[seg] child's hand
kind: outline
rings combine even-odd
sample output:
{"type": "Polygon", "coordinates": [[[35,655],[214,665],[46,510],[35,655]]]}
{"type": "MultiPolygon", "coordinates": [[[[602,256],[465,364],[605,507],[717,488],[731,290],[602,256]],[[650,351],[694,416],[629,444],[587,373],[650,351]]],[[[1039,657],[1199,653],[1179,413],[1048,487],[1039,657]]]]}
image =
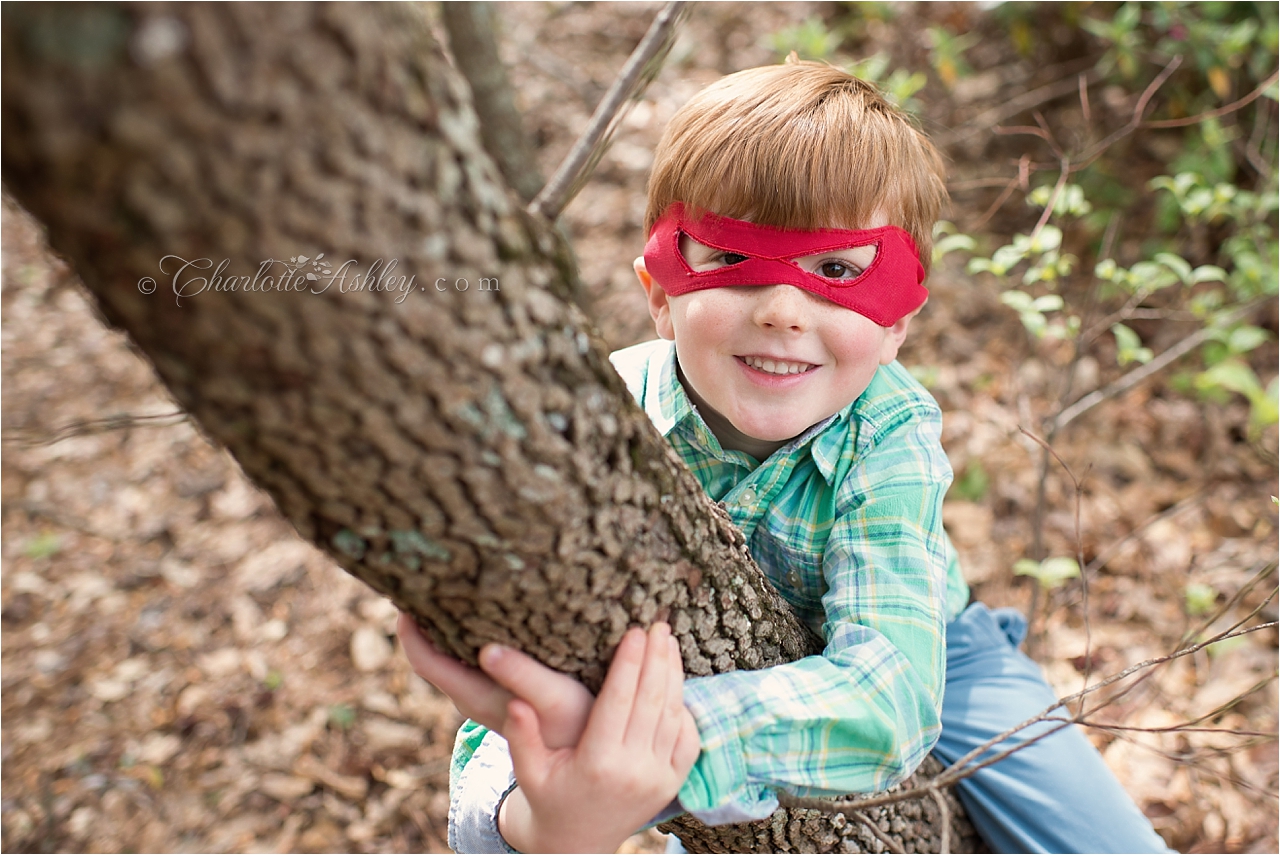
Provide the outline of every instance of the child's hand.
{"type": "Polygon", "coordinates": [[[696,724],[683,703],[683,669],[678,647],[665,622],[653,625],[647,634],[636,628],[624,635],[577,748],[550,749],[541,735],[537,710],[521,700],[511,701],[506,734],[519,786],[504,801],[498,827],[509,844],[523,852],[612,852],[674,799],[698,756],[700,745],[696,724]]]}
{"type": "Polygon", "coordinates": [[[399,617],[397,631],[408,660],[416,673],[445,693],[465,716],[504,736],[509,731],[508,705],[517,696],[533,707],[542,728],[541,739],[552,749],[576,746],[586,725],[595,697],[576,679],[551,669],[524,653],[494,644],[486,645],[480,652],[481,671],[439,651],[421,631],[410,616],[402,612],[399,617]]]}

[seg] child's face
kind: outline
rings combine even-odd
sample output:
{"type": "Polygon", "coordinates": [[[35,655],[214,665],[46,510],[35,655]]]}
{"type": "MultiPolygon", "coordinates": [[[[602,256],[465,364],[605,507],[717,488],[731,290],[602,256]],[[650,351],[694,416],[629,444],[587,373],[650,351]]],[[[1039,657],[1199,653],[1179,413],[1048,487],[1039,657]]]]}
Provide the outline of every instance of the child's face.
{"type": "MultiPolygon", "coordinates": [[[[712,288],[670,296],[647,273],[643,259],[636,259],[636,271],[648,295],[650,310],[660,337],[676,341],[680,369],[696,397],[748,437],[767,442],[786,441],[847,406],[865,390],[879,366],[895,359],[912,316],[884,328],[862,315],[790,284],[712,288]]],[[[803,269],[831,278],[854,278],[873,261],[875,249],[859,247],[795,259],[803,269]]],[[[696,271],[715,269],[738,260],[682,234],[680,249],[690,267],[696,271]]],[[[879,214],[863,229],[888,225],[887,217],[879,214]]]]}

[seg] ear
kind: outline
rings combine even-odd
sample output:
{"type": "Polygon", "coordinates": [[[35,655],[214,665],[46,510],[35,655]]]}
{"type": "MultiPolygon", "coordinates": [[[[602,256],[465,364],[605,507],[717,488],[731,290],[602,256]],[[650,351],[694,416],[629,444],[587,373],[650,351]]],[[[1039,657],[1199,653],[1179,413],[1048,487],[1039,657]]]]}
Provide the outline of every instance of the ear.
{"type": "Polygon", "coordinates": [[[671,315],[668,295],[653,279],[647,271],[643,257],[637,257],[634,262],[634,268],[637,276],[646,293],[650,313],[655,325],[657,333],[661,338],[668,340],[674,340],[674,330],[671,320],[671,315]]]}
{"type": "Polygon", "coordinates": [[[899,350],[905,339],[911,321],[923,307],[923,303],[922,306],[901,319],[886,329],[886,334],[882,344],[879,362],[883,365],[888,364],[895,360],[899,350]]]}

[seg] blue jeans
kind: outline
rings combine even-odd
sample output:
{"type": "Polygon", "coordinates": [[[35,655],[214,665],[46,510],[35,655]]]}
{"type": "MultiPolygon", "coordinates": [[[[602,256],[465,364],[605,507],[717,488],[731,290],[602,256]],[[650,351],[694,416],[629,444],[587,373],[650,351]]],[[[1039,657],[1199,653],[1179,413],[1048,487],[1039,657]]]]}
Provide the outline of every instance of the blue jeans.
{"type": "MultiPolygon", "coordinates": [[[[994,853],[1161,853],[1170,852],[1078,727],[1071,725],[959,782],[955,787],[973,825],[994,853]]],[[[947,627],[947,662],[941,736],[932,754],[947,766],[986,741],[1032,717],[1053,703],[1057,697],[1033,661],[1016,649],[1027,632],[1024,618],[1014,609],[991,610],[975,602],[947,627]]],[[[1042,723],[1022,732],[977,758],[990,756],[1061,723],[1042,723]]],[[[667,853],[685,852],[674,836],[668,840],[667,853]]]]}
{"type": "MultiPolygon", "coordinates": [[[[956,784],[957,793],[976,829],[994,852],[1063,853],[1141,853],[1170,851],[1120,785],[1081,730],[1073,724],[956,784]]],[[[1032,717],[1057,700],[1037,665],[1017,649],[1026,633],[1026,622],[1014,609],[991,610],[975,602],[947,627],[947,665],[941,735],[933,754],[948,765],[996,735],[1032,717]]],[[[990,749],[984,757],[1003,750],[1061,723],[1041,723],[990,749]]]]}

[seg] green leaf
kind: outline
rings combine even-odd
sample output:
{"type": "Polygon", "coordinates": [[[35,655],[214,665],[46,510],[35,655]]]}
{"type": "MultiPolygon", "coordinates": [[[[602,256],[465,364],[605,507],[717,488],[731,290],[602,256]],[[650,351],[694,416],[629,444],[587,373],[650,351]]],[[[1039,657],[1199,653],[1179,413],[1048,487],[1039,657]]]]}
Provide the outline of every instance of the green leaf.
{"type": "Polygon", "coordinates": [[[1035,299],[1031,304],[1031,308],[1039,312],[1045,312],[1061,310],[1065,304],[1062,296],[1056,295],[1046,295],[1035,299]]]}
{"type": "Polygon", "coordinates": [[[974,502],[981,501],[985,496],[990,486],[990,477],[979,460],[975,459],[966,465],[963,471],[953,484],[949,493],[949,497],[965,501],[974,502]]]}
{"type": "Polygon", "coordinates": [[[1000,301],[1005,305],[1017,311],[1022,312],[1026,311],[1032,308],[1033,302],[1032,298],[1024,292],[1016,289],[1012,289],[1003,292],[1000,296],[1000,301]]]}
{"type": "Polygon", "coordinates": [[[1175,272],[1182,282],[1187,283],[1192,275],[1192,269],[1190,264],[1184,259],[1176,254],[1165,252],[1155,254],[1154,258],[1161,263],[1175,272]]]}
{"type": "Polygon", "coordinates": [[[1068,579],[1080,577],[1079,566],[1075,559],[1068,557],[1053,557],[1040,562],[1024,559],[1014,563],[1014,574],[1031,576],[1036,579],[1044,590],[1052,590],[1062,586],[1068,579]]]}
{"type": "Polygon", "coordinates": [[[50,532],[44,532],[29,540],[23,548],[23,553],[30,559],[42,559],[49,558],[57,554],[62,548],[60,539],[57,535],[50,532]]]}
{"type": "Polygon", "coordinates": [[[356,721],[356,711],[350,704],[340,703],[329,707],[328,712],[328,721],[333,725],[342,730],[349,729],[356,721]]]}
{"type": "Polygon", "coordinates": [[[1203,265],[1193,270],[1186,284],[1193,285],[1208,281],[1226,281],[1227,276],[1226,271],[1219,267],[1212,265],[1203,265]]]}
{"type": "Polygon", "coordinates": [[[1235,354],[1242,354],[1254,349],[1270,339],[1270,333],[1258,327],[1245,325],[1232,330],[1227,340],[1227,345],[1230,351],[1235,354]]]}
{"type": "Polygon", "coordinates": [[[1187,613],[1193,616],[1199,616],[1207,614],[1212,611],[1219,593],[1212,586],[1202,583],[1190,583],[1184,589],[1184,595],[1187,613]]]}
{"type": "Polygon", "coordinates": [[[959,250],[970,252],[974,251],[977,245],[975,240],[967,234],[953,234],[935,242],[933,249],[933,260],[937,262],[951,252],[959,250]]]}
{"type": "Polygon", "coordinates": [[[1115,337],[1118,350],[1124,351],[1136,349],[1141,346],[1141,341],[1138,335],[1131,329],[1121,324],[1116,324],[1111,327],[1111,331],[1115,337]]]}
{"type": "Polygon", "coordinates": [[[1253,369],[1239,359],[1233,357],[1224,360],[1205,371],[1197,378],[1196,385],[1201,388],[1218,387],[1244,395],[1251,399],[1262,394],[1262,387],[1253,369]]]}
{"type": "Polygon", "coordinates": [[[1020,559],[1013,564],[1014,575],[1021,575],[1037,577],[1039,573],[1040,566],[1040,562],[1029,559],[1020,559]]]}
{"type": "Polygon", "coordinates": [[[1239,635],[1221,639],[1223,640],[1208,645],[1206,649],[1211,658],[1218,658],[1225,655],[1247,643],[1247,639],[1244,636],[1239,635]]]}

